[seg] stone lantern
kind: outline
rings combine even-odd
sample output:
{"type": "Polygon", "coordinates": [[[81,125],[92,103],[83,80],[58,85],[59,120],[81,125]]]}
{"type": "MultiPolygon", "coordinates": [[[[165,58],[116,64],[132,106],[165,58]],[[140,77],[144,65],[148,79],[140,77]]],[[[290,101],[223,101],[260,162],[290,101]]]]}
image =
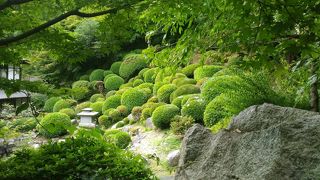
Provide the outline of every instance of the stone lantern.
{"type": "Polygon", "coordinates": [[[95,116],[100,112],[96,112],[92,111],[92,108],[86,108],[82,110],[83,111],[79,113],[76,115],[80,116],[80,121],[79,126],[81,127],[94,128],[96,125],[94,121],[95,116]]]}

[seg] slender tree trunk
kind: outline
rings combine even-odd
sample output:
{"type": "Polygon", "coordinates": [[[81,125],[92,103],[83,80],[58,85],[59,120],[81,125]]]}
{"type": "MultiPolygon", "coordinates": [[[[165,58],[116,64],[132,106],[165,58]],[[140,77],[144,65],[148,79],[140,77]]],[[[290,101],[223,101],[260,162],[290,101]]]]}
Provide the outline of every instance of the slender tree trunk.
{"type": "Polygon", "coordinates": [[[315,112],[319,112],[319,102],[318,85],[317,68],[317,64],[314,59],[311,63],[311,76],[315,76],[316,80],[313,81],[311,85],[310,98],[310,100],[311,110],[315,112]]]}

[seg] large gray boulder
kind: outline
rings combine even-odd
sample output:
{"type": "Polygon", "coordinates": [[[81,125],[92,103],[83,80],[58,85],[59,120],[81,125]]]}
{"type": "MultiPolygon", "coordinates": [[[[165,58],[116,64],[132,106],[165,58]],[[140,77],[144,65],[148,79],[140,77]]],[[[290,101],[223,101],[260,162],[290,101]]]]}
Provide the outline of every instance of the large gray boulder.
{"type": "Polygon", "coordinates": [[[195,125],[188,130],[182,144],[178,168],[174,179],[193,180],[201,179],[205,180],[209,179],[226,180],[232,179],[237,180],[297,180],[303,179],[307,180],[320,179],[320,117],[318,113],[291,108],[281,107],[269,104],[262,104],[264,105],[252,106],[243,111],[237,116],[233,120],[228,129],[222,130],[218,133],[214,135],[207,129],[199,125],[195,125]]]}

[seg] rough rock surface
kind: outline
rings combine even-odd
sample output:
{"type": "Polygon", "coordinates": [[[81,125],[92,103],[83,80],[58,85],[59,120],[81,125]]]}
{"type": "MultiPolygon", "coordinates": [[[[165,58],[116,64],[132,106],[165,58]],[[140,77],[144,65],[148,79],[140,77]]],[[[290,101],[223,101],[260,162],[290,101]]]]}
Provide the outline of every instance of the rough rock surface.
{"type": "Polygon", "coordinates": [[[169,166],[174,167],[178,165],[180,154],[180,150],[175,150],[173,151],[172,151],[168,154],[167,159],[169,166]]]}
{"type": "Polygon", "coordinates": [[[317,113],[291,108],[281,107],[269,104],[262,104],[264,105],[252,106],[243,111],[237,116],[233,120],[228,129],[221,131],[214,135],[207,129],[199,125],[195,125],[188,130],[182,144],[181,153],[175,179],[180,180],[210,179],[225,180],[233,179],[236,180],[296,180],[300,179],[311,180],[320,178],[320,115],[317,113]]]}

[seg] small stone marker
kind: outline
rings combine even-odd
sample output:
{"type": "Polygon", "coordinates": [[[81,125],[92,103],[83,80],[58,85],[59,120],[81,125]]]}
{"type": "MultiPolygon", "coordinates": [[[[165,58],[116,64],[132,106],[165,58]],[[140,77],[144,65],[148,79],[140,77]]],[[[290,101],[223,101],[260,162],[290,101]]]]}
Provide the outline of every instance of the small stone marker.
{"type": "Polygon", "coordinates": [[[99,112],[96,112],[92,111],[92,108],[86,108],[82,110],[83,111],[79,113],[76,115],[80,116],[80,121],[79,125],[80,127],[95,128],[96,125],[93,120],[94,118],[99,112]]]}

